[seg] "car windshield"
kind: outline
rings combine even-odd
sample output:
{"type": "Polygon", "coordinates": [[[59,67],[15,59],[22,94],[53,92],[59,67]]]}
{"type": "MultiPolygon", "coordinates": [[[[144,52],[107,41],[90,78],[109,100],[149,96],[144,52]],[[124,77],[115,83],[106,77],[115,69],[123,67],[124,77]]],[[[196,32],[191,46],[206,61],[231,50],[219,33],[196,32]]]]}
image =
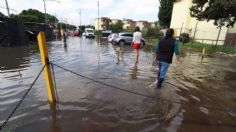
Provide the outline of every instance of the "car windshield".
{"type": "Polygon", "coordinates": [[[88,33],[93,33],[93,30],[87,30],[88,33]]]}

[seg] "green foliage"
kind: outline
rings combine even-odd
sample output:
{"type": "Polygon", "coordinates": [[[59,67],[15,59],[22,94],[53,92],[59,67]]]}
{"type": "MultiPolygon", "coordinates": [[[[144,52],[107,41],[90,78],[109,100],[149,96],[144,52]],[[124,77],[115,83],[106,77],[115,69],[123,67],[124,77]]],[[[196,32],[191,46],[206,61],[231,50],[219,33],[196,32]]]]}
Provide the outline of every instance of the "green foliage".
{"type": "Polygon", "coordinates": [[[76,26],[74,25],[63,23],[57,23],[57,27],[65,29],[74,30],[76,30],[76,26]]]}
{"type": "Polygon", "coordinates": [[[39,22],[38,17],[31,15],[15,15],[11,14],[10,17],[17,20],[25,22],[38,22],[38,20],[39,22]]]}
{"type": "Polygon", "coordinates": [[[59,27],[65,29],[66,28],[66,24],[65,23],[59,22],[58,24],[57,22],[57,27],[59,27]]]}
{"type": "Polygon", "coordinates": [[[0,18],[5,18],[6,17],[1,11],[0,14],[0,18]]]}
{"type": "Polygon", "coordinates": [[[134,32],[134,29],[130,28],[126,28],[128,29],[123,29],[124,32],[134,32]]]}
{"type": "Polygon", "coordinates": [[[92,25],[86,25],[85,28],[91,28],[95,29],[96,28],[92,25]]]}
{"type": "Polygon", "coordinates": [[[190,37],[189,33],[181,33],[180,36],[180,38],[179,38],[181,42],[186,43],[190,41],[190,37]]]}
{"type": "MultiPolygon", "coordinates": [[[[27,9],[29,10],[24,10],[19,14],[16,15],[12,14],[9,16],[14,19],[23,21],[24,22],[32,22],[45,23],[45,14],[35,9],[27,9]]],[[[47,23],[57,23],[58,21],[58,20],[55,16],[48,14],[46,14],[47,18],[47,23]]]]}
{"type": "MultiPolygon", "coordinates": [[[[37,22],[42,23],[46,22],[45,21],[45,17],[44,13],[41,12],[37,10],[33,9],[27,9],[29,10],[24,10],[18,15],[19,17],[17,18],[20,18],[22,16],[33,16],[37,17],[37,22]]],[[[23,20],[26,21],[28,20],[23,20]]],[[[30,22],[32,21],[27,21],[30,22]]],[[[23,17],[22,19],[24,19],[23,17]]]]}
{"type": "Polygon", "coordinates": [[[180,48],[190,48],[194,49],[198,51],[202,51],[203,48],[206,48],[206,52],[211,53],[219,52],[223,52],[229,54],[233,54],[235,53],[235,49],[233,47],[229,47],[224,45],[213,46],[211,45],[198,42],[194,41],[196,42],[190,42],[183,44],[185,45],[180,44],[180,48]]]}
{"type": "Polygon", "coordinates": [[[81,25],[80,27],[79,25],[79,29],[83,31],[85,31],[86,26],[85,25],[81,25]]]}
{"type": "Polygon", "coordinates": [[[69,30],[76,30],[76,26],[74,25],[68,24],[67,26],[69,30]]]}
{"type": "Polygon", "coordinates": [[[110,30],[115,33],[122,32],[123,28],[123,24],[122,21],[118,21],[118,22],[114,24],[110,24],[109,26],[109,30],[110,30]]]}
{"type": "Polygon", "coordinates": [[[154,27],[149,27],[145,29],[142,31],[142,34],[145,39],[146,38],[157,38],[161,36],[160,29],[160,27],[158,27],[152,28],[154,27]]]}
{"type": "Polygon", "coordinates": [[[170,24],[172,15],[173,5],[176,0],[160,0],[159,14],[158,15],[159,20],[159,24],[164,27],[170,27],[170,24]]]}
{"type": "Polygon", "coordinates": [[[214,20],[214,25],[219,26],[225,26],[229,27],[234,25],[236,21],[236,0],[195,0],[193,1],[193,5],[190,9],[190,13],[192,17],[196,17],[197,19],[197,20],[201,21],[208,20],[206,21],[214,20]]]}

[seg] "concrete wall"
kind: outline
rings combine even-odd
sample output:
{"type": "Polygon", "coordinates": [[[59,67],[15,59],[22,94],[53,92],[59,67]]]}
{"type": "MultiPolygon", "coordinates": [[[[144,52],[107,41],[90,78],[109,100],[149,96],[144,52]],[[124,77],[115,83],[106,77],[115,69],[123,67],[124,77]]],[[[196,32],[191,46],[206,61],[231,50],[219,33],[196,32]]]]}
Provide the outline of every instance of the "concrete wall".
{"type": "Polygon", "coordinates": [[[122,21],[123,25],[123,29],[127,29],[127,27],[130,27],[130,23],[129,25],[127,20],[124,20],[122,21]]]}
{"type": "MultiPolygon", "coordinates": [[[[175,29],[177,31],[177,35],[180,35],[180,32],[183,33],[189,33],[192,38],[194,36],[195,28],[197,21],[196,19],[191,17],[189,8],[192,6],[192,0],[181,0],[180,2],[176,2],[174,5],[172,15],[171,25],[170,27],[175,29]],[[181,27],[182,27],[182,31],[181,32],[181,27]]],[[[219,32],[219,28],[216,27],[213,23],[213,21],[208,21],[210,22],[204,21],[199,21],[198,24],[195,36],[196,39],[211,39],[216,40],[219,32]]],[[[225,40],[226,35],[227,33],[227,29],[226,27],[222,27],[222,30],[220,34],[219,40],[225,40]]],[[[212,44],[212,41],[204,41],[204,43],[212,44]]],[[[219,44],[223,44],[223,42],[219,42],[219,44]]]]}
{"type": "Polygon", "coordinates": [[[137,26],[141,29],[139,30],[143,30],[144,26],[143,22],[139,21],[137,21],[136,23],[136,27],[137,26]]]}
{"type": "Polygon", "coordinates": [[[94,27],[95,25],[95,30],[98,30],[99,27],[99,30],[102,30],[102,20],[99,18],[100,19],[96,18],[95,23],[94,27]],[[98,24],[99,21],[99,26],[98,24]]]}

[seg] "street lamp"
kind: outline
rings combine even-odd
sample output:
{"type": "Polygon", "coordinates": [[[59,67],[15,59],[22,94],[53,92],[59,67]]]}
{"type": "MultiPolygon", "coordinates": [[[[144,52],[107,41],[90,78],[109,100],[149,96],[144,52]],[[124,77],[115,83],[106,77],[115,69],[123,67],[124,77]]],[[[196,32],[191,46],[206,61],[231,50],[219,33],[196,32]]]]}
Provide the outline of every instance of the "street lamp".
{"type": "Polygon", "coordinates": [[[44,8],[45,16],[45,24],[47,24],[47,20],[46,9],[46,1],[54,1],[60,3],[62,3],[60,1],[56,0],[43,0],[44,4],[44,8]]]}

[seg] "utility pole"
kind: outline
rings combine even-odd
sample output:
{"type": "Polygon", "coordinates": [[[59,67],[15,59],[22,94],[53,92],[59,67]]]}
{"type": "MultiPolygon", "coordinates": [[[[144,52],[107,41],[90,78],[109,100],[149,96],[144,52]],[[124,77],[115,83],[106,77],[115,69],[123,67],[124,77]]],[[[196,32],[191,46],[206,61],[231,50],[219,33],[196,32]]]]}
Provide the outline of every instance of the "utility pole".
{"type": "Polygon", "coordinates": [[[79,9],[80,21],[80,28],[81,26],[81,9],[79,9]]]}
{"type": "Polygon", "coordinates": [[[44,8],[45,16],[45,26],[47,24],[47,20],[46,9],[46,4],[45,0],[43,0],[44,4],[44,8]]]}
{"type": "Polygon", "coordinates": [[[45,24],[47,24],[47,15],[46,12],[47,14],[46,9],[46,1],[54,1],[60,3],[62,3],[60,1],[56,0],[43,0],[44,4],[44,8],[45,16],[45,24]]]}
{"type": "Polygon", "coordinates": [[[10,17],[10,14],[8,2],[9,1],[5,0],[7,12],[9,17],[10,17]]]}
{"type": "Polygon", "coordinates": [[[99,23],[100,19],[99,18],[99,0],[98,1],[97,5],[98,7],[98,43],[100,43],[100,32],[99,29],[100,31],[99,26],[100,26],[99,23]]]}
{"type": "Polygon", "coordinates": [[[194,32],[193,39],[194,41],[195,37],[196,34],[199,21],[197,21],[195,27],[194,32]]]}

